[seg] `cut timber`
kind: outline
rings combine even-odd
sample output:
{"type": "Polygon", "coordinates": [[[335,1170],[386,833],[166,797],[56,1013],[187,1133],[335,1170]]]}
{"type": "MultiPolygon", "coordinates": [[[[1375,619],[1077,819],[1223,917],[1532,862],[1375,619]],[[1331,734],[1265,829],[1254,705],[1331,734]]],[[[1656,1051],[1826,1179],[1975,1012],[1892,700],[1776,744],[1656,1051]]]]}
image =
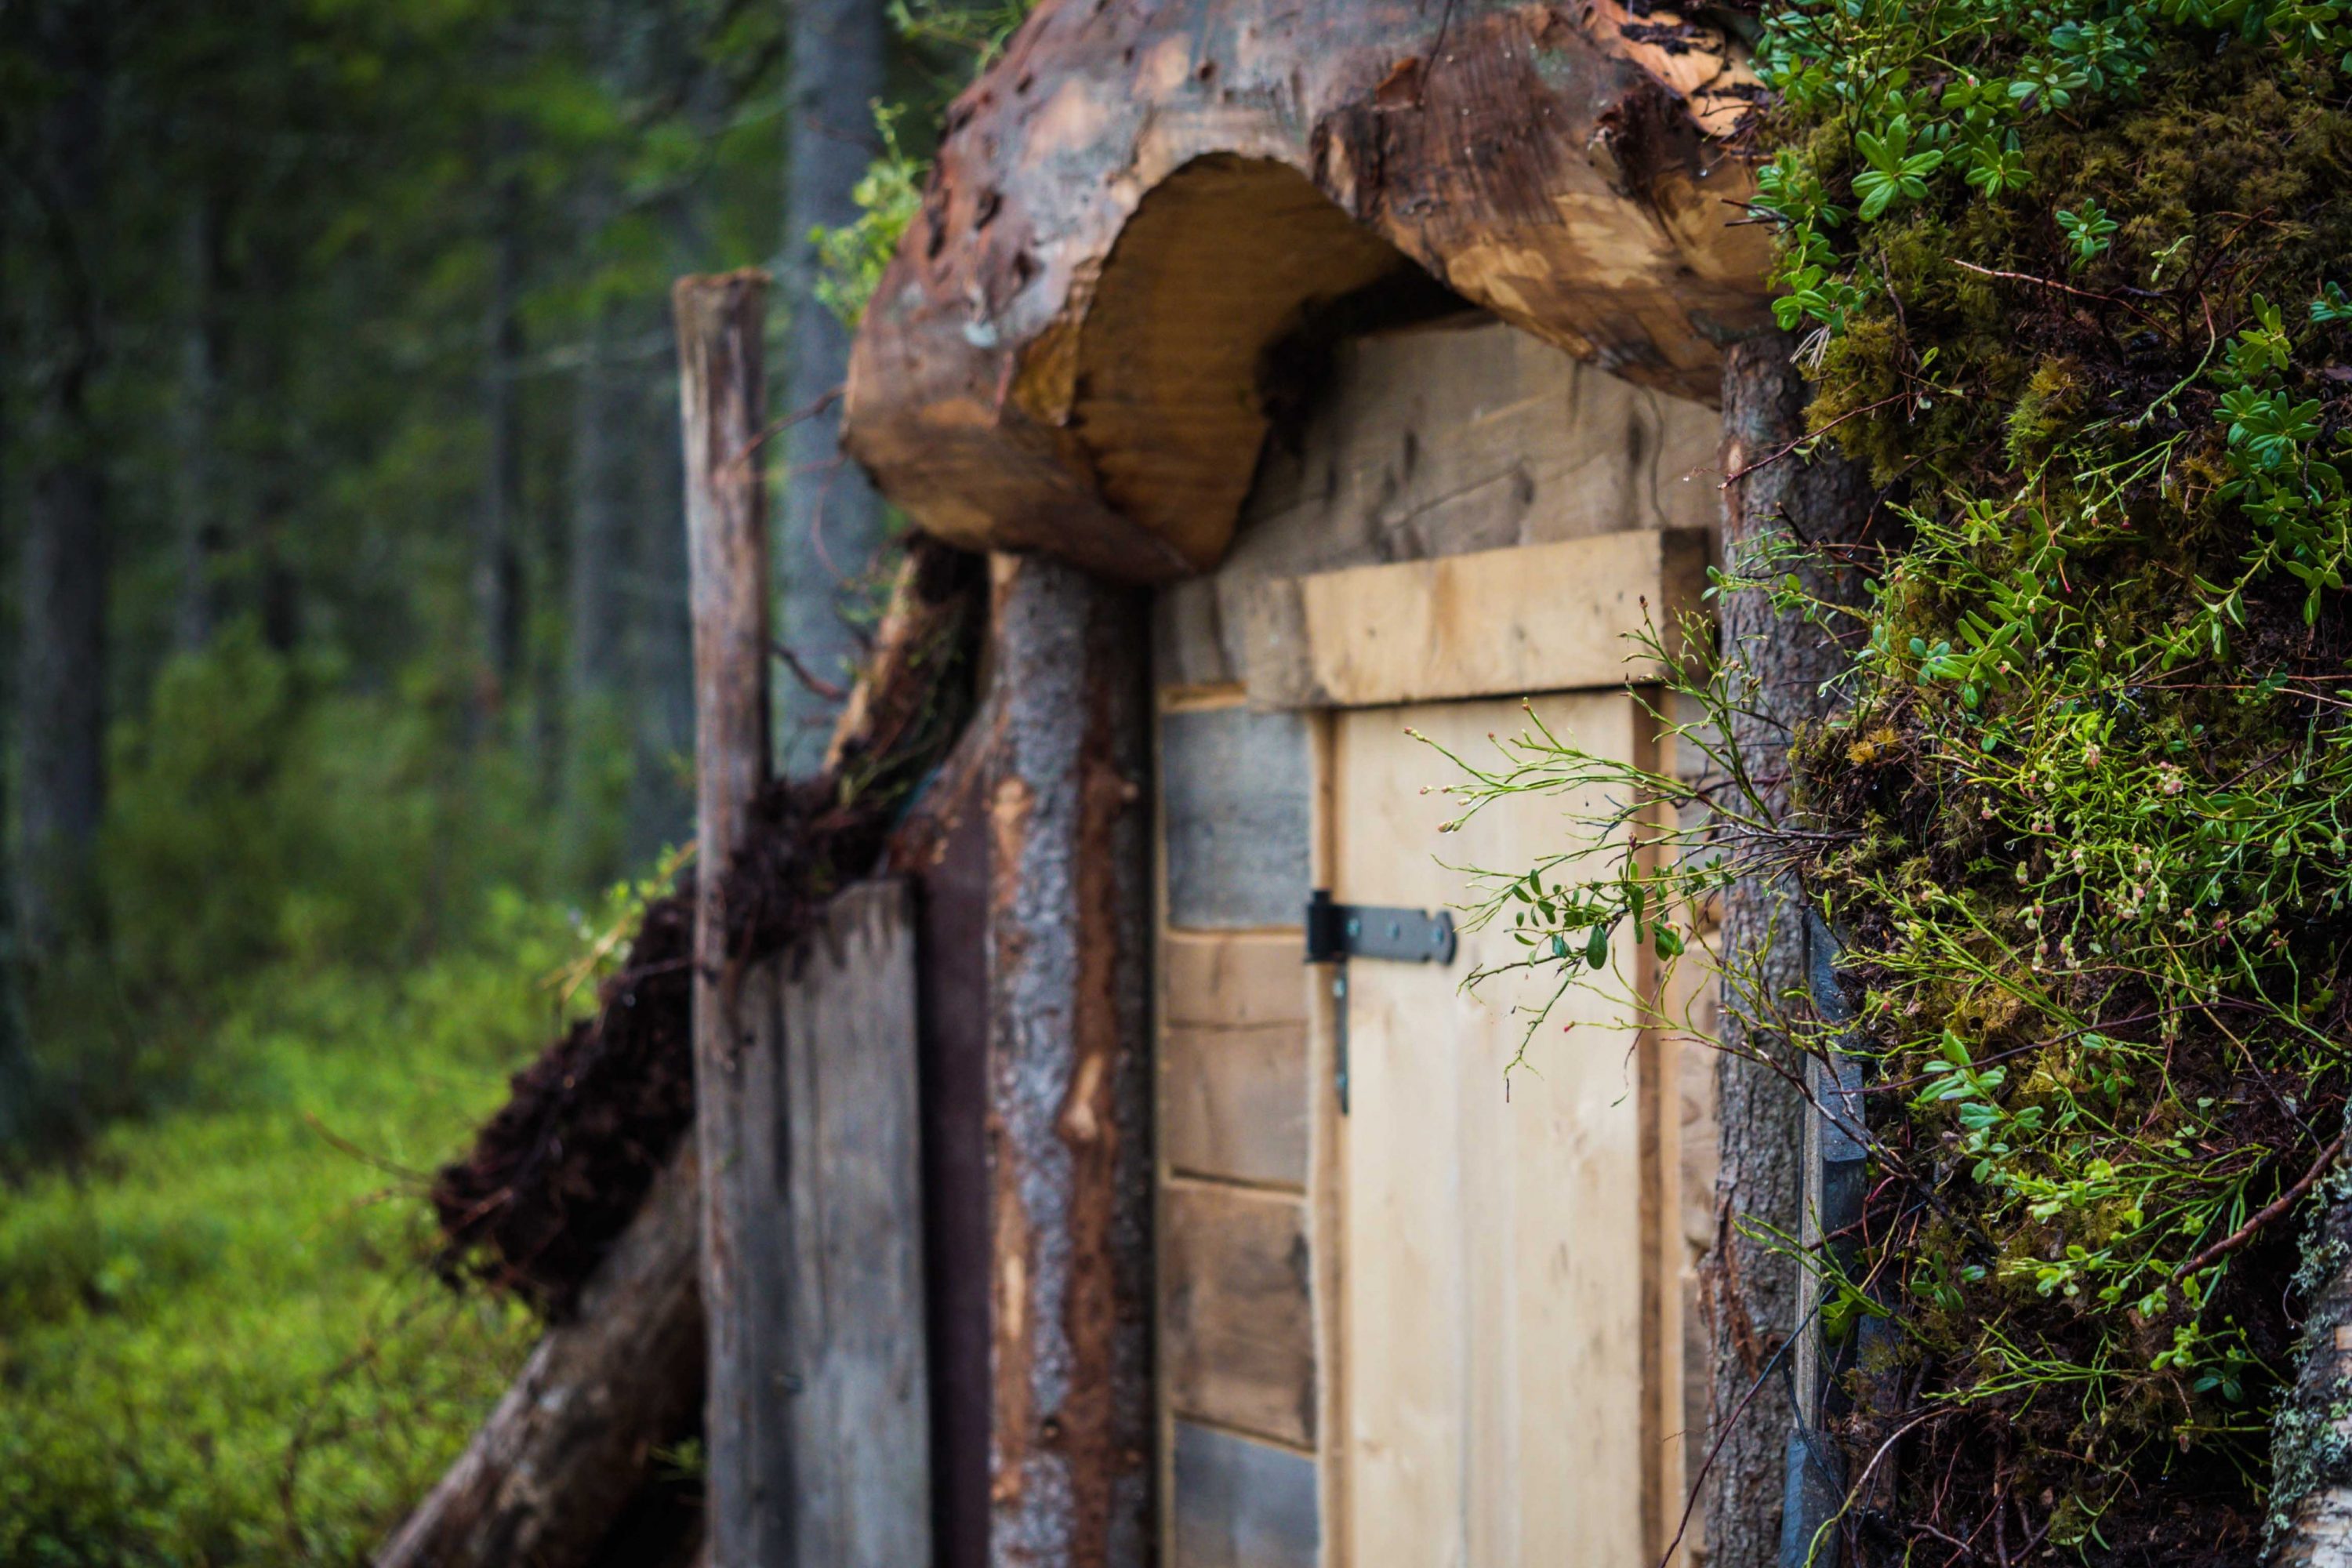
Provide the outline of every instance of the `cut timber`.
{"type": "Polygon", "coordinates": [[[674,294],[679,355],[697,703],[698,859],[692,1028],[696,1087],[696,1135],[704,1171],[701,1278],[710,1339],[706,1421],[709,1537],[716,1561],[731,1568],[786,1561],[793,1534],[789,1428],[782,1392],[792,1375],[784,1318],[790,1300],[787,1238],[772,1212],[779,1133],[775,1082],[781,1054],[774,967],[750,967],[729,951],[724,869],[748,843],[751,806],[769,773],[768,625],[763,486],[754,447],[764,426],[762,336],[766,278],[753,273],[679,279],[674,294]]]}
{"type": "Polygon", "coordinates": [[[851,356],[845,441],[884,488],[930,532],[976,546],[1045,551],[1116,578],[1162,582],[1214,565],[1228,542],[1268,424],[1261,374],[1269,348],[1335,300],[1418,268],[1514,324],[1633,380],[1712,404],[1724,343],[1766,328],[1767,230],[1733,225],[1753,181],[1725,144],[1757,86],[1738,44],[1659,5],[1433,5],[1418,0],[1045,0],[994,67],[954,104],[924,207],[883,279],[851,356]]]}
{"type": "Polygon", "coordinates": [[[1702,531],[1612,532],[1552,545],[1486,552],[1323,574],[1298,580],[1305,666],[1304,705],[1348,707],[1601,687],[1658,679],[1657,663],[1627,639],[1648,622],[1666,635],[1703,605],[1708,542],[1702,531]]]}
{"type": "Polygon", "coordinates": [[[854,1568],[891,1568],[930,1562],[930,1493],[917,1071],[915,930],[908,885],[895,880],[865,883],[839,894],[801,947],[772,958],[782,1055],[778,1100],[761,1109],[782,1124],[782,1153],[774,1169],[744,1171],[745,1189],[769,1203],[766,1229],[789,1247],[788,1373],[780,1403],[786,1411],[793,1552],[781,1562],[854,1568]]]}
{"type": "Polygon", "coordinates": [[[1315,1462],[1297,1452],[1181,1420],[1174,1423],[1172,1522],[1174,1568],[1317,1568],[1323,1563],[1315,1462]]]}
{"type": "Polygon", "coordinates": [[[702,1384],[703,1319],[696,1270],[698,1187],[695,1153],[690,1147],[677,1155],[583,1290],[576,1318],[549,1331],[461,1457],[381,1550],[376,1568],[505,1568],[513,1563],[562,1564],[584,1563],[644,1481],[656,1447],[688,1434],[702,1384]]]}
{"type": "Polygon", "coordinates": [[[1316,1382],[1305,1205],[1300,1197],[1180,1181],[1163,1193],[1163,1343],[1168,1403],[1172,1412],[1307,1448],[1316,1441],[1316,1382]]]}

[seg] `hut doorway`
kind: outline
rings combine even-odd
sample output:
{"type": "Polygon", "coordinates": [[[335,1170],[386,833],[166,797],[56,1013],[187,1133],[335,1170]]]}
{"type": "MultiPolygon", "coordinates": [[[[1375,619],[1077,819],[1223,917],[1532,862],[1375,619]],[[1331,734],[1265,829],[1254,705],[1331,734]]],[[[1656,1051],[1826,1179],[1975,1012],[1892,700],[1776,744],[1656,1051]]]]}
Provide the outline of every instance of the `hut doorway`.
{"type": "MultiPolygon", "coordinates": [[[[1160,595],[1155,615],[1159,861],[1158,1095],[1160,1384],[1167,1559],[1180,1568],[1504,1568],[1656,1561],[1683,1494],[1685,1308],[1712,1221],[1711,1062],[1603,998],[1570,993],[1516,1071],[1532,982],[1507,975],[1465,994],[1469,970],[1516,954],[1505,931],[1463,932],[1450,964],[1360,954],[1340,964],[1306,963],[1307,900],[1433,915],[1466,897],[1465,866],[1523,868],[1578,831],[1562,801],[1513,800],[1444,839],[1445,760],[1408,728],[1466,757],[1528,722],[1523,702],[1583,747],[1647,767],[1673,766],[1634,691],[1622,634],[1700,602],[1714,503],[1715,413],[1618,380],[1482,316],[1462,316],[1348,341],[1291,444],[1268,452],[1226,563],[1160,595]]],[[[1655,990],[1652,961],[1622,934],[1615,963],[1636,993],[1655,990]]]]}

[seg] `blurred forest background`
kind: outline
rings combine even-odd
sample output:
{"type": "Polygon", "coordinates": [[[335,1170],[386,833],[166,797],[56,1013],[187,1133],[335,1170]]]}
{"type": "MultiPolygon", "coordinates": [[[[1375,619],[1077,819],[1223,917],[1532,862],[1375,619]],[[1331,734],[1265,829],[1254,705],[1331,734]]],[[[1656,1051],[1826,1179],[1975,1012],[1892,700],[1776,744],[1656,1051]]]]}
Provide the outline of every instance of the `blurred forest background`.
{"type": "Polygon", "coordinates": [[[777,489],[780,626],[793,654],[779,744],[801,760],[854,659],[890,521],[831,444],[845,326],[914,205],[923,153],[944,101],[1019,20],[1020,0],[0,0],[0,532],[9,670],[0,690],[8,899],[0,901],[0,1564],[357,1563],[439,1471],[509,1377],[535,1329],[511,1303],[450,1293],[425,1269],[424,1175],[456,1152],[588,979],[596,938],[670,873],[690,829],[690,680],[668,282],[681,273],[761,264],[778,271],[771,407],[788,422],[766,448],[777,489]]]}

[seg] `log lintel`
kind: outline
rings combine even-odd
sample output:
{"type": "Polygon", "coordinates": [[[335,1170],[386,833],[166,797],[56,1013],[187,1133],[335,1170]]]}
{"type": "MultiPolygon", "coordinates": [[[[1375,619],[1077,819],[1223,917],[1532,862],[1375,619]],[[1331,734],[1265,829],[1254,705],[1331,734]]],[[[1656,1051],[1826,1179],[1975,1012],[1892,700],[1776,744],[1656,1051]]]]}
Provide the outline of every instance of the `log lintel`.
{"type": "Polygon", "coordinates": [[[1416,266],[1472,303],[1626,377],[1712,404],[1725,346],[1767,327],[1765,229],[1736,224],[1753,181],[1728,142],[1758,89],[1739,43],[1654,4],[1638,16],[1616,0],[1519,5],[1502,0],[1045,0],[994,67],[955,102],[924,205],[884,278],[852,353],[845,441],[884,489],[929,531],[970,547],[1045,552],[1126,582],[1161,582],[1213,567],[1227,545],[1267,426],[1263,379],[1268,351],[1323,304],[1416,266]]]}

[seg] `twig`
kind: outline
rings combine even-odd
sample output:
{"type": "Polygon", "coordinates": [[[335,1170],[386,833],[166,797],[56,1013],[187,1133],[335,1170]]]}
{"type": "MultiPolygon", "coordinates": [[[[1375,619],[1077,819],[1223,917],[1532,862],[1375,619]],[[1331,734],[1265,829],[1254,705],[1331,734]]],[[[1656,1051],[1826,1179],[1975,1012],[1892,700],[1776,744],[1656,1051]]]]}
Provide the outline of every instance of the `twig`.
{"type": "Polygon", "coordinates": [[[1727,489],[1749,474],[1780,460],[1824,435],[1847,420],[1902,400],[1911,395],[1905,391],[1869,405],[1851,410],[1821,427],[1790,443],[1772,454],[1751,464],[1743,465],[1719,483],[1718,489],[1727,489]]]}
{"type": "Polygon", "coordinates": [[[2285,1215],[2322,1177],[2342,1150],[2347,1135],[2339,1133],[2304,1176],[2270,1204],[2255,1213],[2243,1226],[2228,1237],[2196,1254],[2176,1270],[2172,1278],[2176,1283],[2243,1246],[2261,1229],[2285,1215]]]}

